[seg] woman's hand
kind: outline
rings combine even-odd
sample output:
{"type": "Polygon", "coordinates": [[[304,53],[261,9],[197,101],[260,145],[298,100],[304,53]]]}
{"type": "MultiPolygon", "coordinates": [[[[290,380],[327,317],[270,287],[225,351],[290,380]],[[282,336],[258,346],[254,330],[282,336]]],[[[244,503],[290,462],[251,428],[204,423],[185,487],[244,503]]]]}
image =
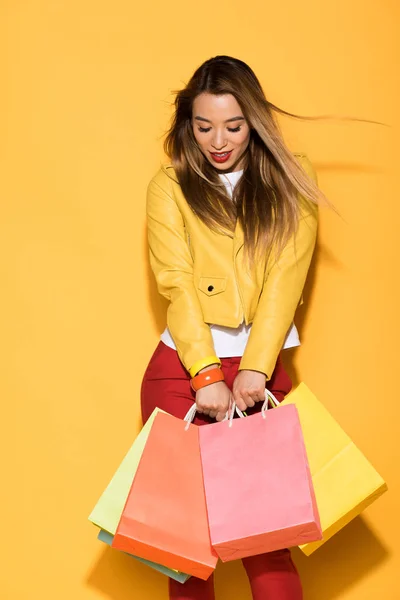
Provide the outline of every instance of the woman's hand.
{"type": "Polygon", "coordinates": [[[243,411],[254,406],[256,402],[264,402],[265,398],[266,376],[265,374],[257,371],[247,370],[242,370],[238,372],[233,384],[233,398],[238,408],[243,411]]]}
{"type": "MultiPolygon", "coordinates": [[[[219,381],[199,389],[196,393],[196,404],[198,412],[209,416],[212,418],[216,418],[217,421],[222,421],[225,417],[229,408],[233,401],[232,393],[224,381],[219,381]]],[[[205,367],[201,372],[206,371],[213,367],[205,367]]]]}

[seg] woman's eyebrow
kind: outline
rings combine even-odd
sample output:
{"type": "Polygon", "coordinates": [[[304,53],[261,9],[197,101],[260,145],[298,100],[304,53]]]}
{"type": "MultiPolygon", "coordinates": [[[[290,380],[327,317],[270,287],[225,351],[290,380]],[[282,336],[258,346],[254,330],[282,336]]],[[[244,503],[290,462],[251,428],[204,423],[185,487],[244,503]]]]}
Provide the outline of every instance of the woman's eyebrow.
{"type": "MultiPolygon", "coordinates": [[[[225,123],[242,120],[245,120],[243,116],[235,116],[237,117],[232,117],[226,120],[225,123]]],[[[195,120],[211,123],[211,121],[210,120],[200,116],[195,116],[195,120]]]]}

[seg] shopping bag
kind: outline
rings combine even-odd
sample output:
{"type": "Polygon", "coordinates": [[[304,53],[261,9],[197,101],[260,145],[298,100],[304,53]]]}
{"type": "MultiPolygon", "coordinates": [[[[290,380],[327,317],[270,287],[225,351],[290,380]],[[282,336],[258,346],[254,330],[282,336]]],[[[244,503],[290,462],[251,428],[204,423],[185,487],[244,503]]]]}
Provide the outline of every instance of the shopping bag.
{"type": "Polygon", "coordinates": [[[211,540],[212,545],[223,562],[276,550],[321,539],[321,529],[297,408],[293,405],[266,411],[268,403],[266,401],[261,412],[245,418],[224,421],[199,428],[201,456],[211,540]]]}
{"type": "Polygon", "coordinates": [[[387,490],[387,484],[349,437],[305,384],[301,384],[287,396],[279,409],[294,404],[298,410],[302,428],[323,531],[323,540],[304,544],[299,547],[307,555],[311,554],[387,490]]]}
{"type": "MultiPolygon", "coordinates": [[[[99,539],[111,545],[112,540],[115,533],[135,475],[156,414],[162,410],[156,407],[136,438],[133,444],[124,458],[116,472],[89,516],[89,520],[94,524],[100,528],[99,539]]],[[[137,557],[133,557],[138,560],[178,581],[183,582],[189,578],[189,575],[163,566],[151,561],[147,561],[137,557]]]]}
{"type": "Polygon", "coordinates": [[[90,514],[89,520],[98,527],[114,535],[124,507],[145,446],[155,418],[160,409],[156,408],[151,415],[136,438],[133,444],[126,455],[103,493],[90,514]]]}
{"type": "MultiPolygon", "coordinates": [[[[189,575],[168,568],[153,562],[131,555],[130,555],[138,561],[171,578],[181,583],[185,583],[190,577],[189,575]]],[[[110,546],[112,545],[113,535],[101,529],[98,534],[98,539],[103,542],[110,546]]]]}
{"type": "Polygon", "coordinates": [[[211,546],[208,526],[199,447],[199,427],[187,424],[182,420],[162,412],[156,415],[125,506],[112,543],[112,547],[203,579],[207,579],[216,567],[217,557],[211,546]]]}

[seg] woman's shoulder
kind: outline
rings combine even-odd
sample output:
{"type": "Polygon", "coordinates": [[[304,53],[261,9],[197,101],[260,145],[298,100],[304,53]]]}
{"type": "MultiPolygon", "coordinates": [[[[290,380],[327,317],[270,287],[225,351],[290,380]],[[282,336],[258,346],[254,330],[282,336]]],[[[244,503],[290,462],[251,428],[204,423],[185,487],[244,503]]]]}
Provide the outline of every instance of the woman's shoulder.
{"type": "Polygon", "coordinates": [[[311,179],[313,179],[316,183],[317,179],[317,175],[314,167],[311,161],[306,153],[300,152],[293,152],[293,154],[298,161],[301,165],[303,169],[311,179]]]}
{"type": "Polygon", "coordinates": [[[174,183],[179,185],[179,183],[173,166],[171,162],[161,164],[158,169],[153,175],[150,180],[149,185],[155,184],[164,189],[170,189],[172,184],[174,183]]]}

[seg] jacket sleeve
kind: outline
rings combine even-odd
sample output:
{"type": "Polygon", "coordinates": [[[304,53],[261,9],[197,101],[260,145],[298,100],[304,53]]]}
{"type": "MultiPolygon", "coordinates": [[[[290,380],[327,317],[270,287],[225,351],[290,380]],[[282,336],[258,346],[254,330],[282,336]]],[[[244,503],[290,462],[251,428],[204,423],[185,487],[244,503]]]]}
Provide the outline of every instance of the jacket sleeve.
{"type": "Polygon", "coordinates": [[[198,370],[210,364],[218,362],[209,325],[204,322],[202,310],[193,281],[193,262],[186,239],[183,217],[173,197],[170,180],[166,174],[161,171],[148,184],[146,209],[147,213],[147,229],[150,259],[150,264],[156,279],[158,290],[169,302],[167,313],[167,324],[176,346],[179,357],[186,369],[194,376],[198,370]]]}
{"type": "MultiPolygon", "coordinates": [[[[310,202],[303,199],[297,232],[289,241],[283,250],[278,260],[267,268],[264,285],[256,312],[248,341],[239,368],[263,372],[270,379],[274,370],[278,356],[283,346],[285,338],[293,320],[296,309],[301,299],[304,286],[314,250],[316,239],[318,215],[318,207],[310,202]]],[[[313,180],[317,182],[315,171],[307,158],[302,156],[301,161],[304,169],[313,180]]]]}

